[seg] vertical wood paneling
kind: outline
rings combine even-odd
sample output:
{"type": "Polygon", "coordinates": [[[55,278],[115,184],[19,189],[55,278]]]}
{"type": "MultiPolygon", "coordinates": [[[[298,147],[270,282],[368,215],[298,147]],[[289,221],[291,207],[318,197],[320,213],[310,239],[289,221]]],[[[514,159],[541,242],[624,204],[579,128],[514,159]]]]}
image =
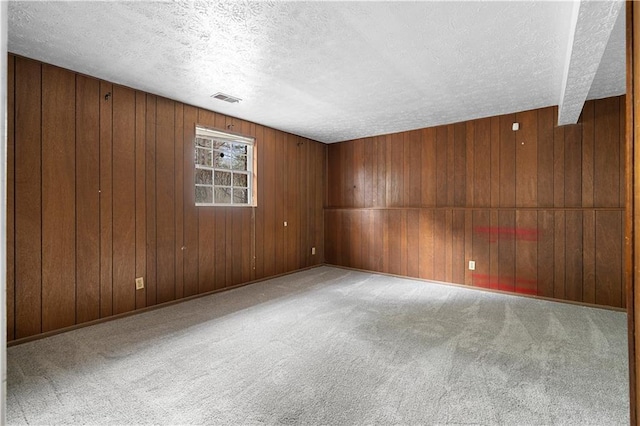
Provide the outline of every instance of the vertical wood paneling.
{"type": "Polygon", "coordinates": [[[377,145],[375,142],[375,138],[365,138],[363,145],[363,162],[364,172],[363,176],[364,192],[364,207],[371,207],[375,206],[377,189],[377,145]]]}
{"type": "Polygon", "coordinates": [[[15,210],[15,240],[8,239],[8,296],[15,301],[14,312],[8,304],[8,337],[18,338],[109,315],[322,262],[326,256],[347,265],[439,280],[508,287],[529,293],[534,282],[537,294],[622,306],[621,250],[623,237],[621,222],[621,126],[620,98],[588,102],[580,126],[554,127],[555,107],[516,114],[522,130],[512,133],[510,115],[325,146],[299,137],[257,126],[226,116],[186,106],[154,97],[45,65],[44,82],[40,63],[17,57],[9,62],[9,107],[9,131],[15,141],[15,152],[8,144],[8,231],[15,210]],[[238,133],[258,136],[258,205],[256,209],[196,208],[193,204],[193,134],[195,122],[223,129],[230,123],[238,133]],[[327,212],[327,232],[322,211],[326,192],[329,202],[341,207],[394,207],[390,210],[327,212]],[[517,210],[517,206],[571,208],[552,211],[517,210]],[[136,292],[132,281],[137,276],[145,277],[146,290],[136,292]],[[466,260],[476,260],[476,271],[467,271],[466,260]],[[54,234],[61,249],[51,255],[54,234]],[[491,208],[472,212],[458,208],[491,208]],[[528,231],[537,227],[536,242],[528,231]],[[62,148],[55,153],[49,148],[52,144],[62,148]],[[317,256],[311,256],[309,247],[316,247],[317,256]]]}
{"type": "Polygon", "coordinates": [[[41,195],[41,91],[32,89],[41,87],[41,67],[39,63],[18,57],[15,61],[15,212],[15,337],[20,338],[41,333],[42,281],[42,239],[41,212],[42,208],[41,195]]]}
{"type": "MultiPolygon", "coordinates": [[[[383,221],[386,212],[379,210],[372,210],[373,219],[372,217],[374,232],[372,250],[373,256],[373,271],[383,271],[384,255],[385,246],[384,239],[384,225],[383,221]]],[[[328,247],[325,244],[326,258],[329,253],[328,247]]]]}
{"type": "MultiPolygon", "coordinates": [[[[376,138],[377,164],[377,170],[378,172],[376,189],[377,187],[376,199],[374,202],[374,206],[382,207],[387,206],[386,192],[387,180],[386,182],[387,170],[387,161],[386,140],[386,136],[380,136],[376,138]]],[[[328,164],[331,168],[331,173],[327,173],[329,177],[333,172],[333,165],[330,158],[328,158],[328,164]]],[[[333,187],[329,186],[329,192],[333,191],[333,187]]]]}
{"type": "Polygon", "coordinates": [[[448,206],[447,200],[448,176],[447,164],[448,142],[448,126],[440,126],[435,128],[436,136],[436,150],[435,154],[436,160],[436,206],[448,206]]]}
{"type": "Polygon", "coordinates": [[[407,267],[406,246],[407,248],[406,233],[406,211],[402,210],[388,210],[389,222],[389,270],[391,274],[406,275],[407,267]]]}
{"type": "Polygon", "coordinates": [[[337,207],[341,206],[341,193],[340,189],[342,186],[342,171],[345,167],[342,164],[341,148],[344,144],[336,143],[328,146],[327,151],[328,161],[333,167],[333,173],[328,174],[327,179],[327,187],[332,189],[328,193],[328,206],[337,207]]]}
{"type": "MultiPolygon", "coordinates": [[[[619,163],[620,171],[619,173],[620,177],[619,188],[620,192],[619,199],[619,206],[625,208],[627,190],[626,185],[626,157],[627,153],[626,140],[627,139],[626,132],[626,119],[627,115],[626,100],[626,95],[619,96],[619,121],[620,125],[619,132],[619,141],[620,159],[619,163]]],[[[626,302],[626,297],[622,298],[623,306],[626,302]]]]}
{"type": "Polygon", "coordinates": [[[595,253],[596,249],[595,240],[595,218],[596,212],[592,211],[584,211],[583,214],[582,236],[583,240],[582,253],[583,260],[582,299],[584,302],[591,303],[595,303],[595,253]]]}
{"type": "Polygon", "coordinates": [[[257,163],[260,168],[257,172],[261,177],[258,181],[258,204],[255,210],[255,257],[254,261],[255,273],[255,279],[260,279],[265,276],[264,267],[264,256],[261,254],[264,252],[265,204],[265,180],[263,177],[263,166],[265,161],[264,130],[263,126],[257,125],[255,131],[255,145],[254,152],[258,158],[257,163]]]}
{"type": "Polygon", "coordinates": [[[388,210],[381,211],[381,234],[382,256],[381,268],[380,271],[386,271],[390,270],[389,265],[390,254],[389,221],[390,216],[388,210]]]}
{"type": "Polygon", "coordinates": [[[7,65],[7,122],[6,175],[7,179],[6,188],[6,201],[7,205],[6,228],[6,251],[7,255],[6,264],[6,312],[7,332],[6,337],[7,341],[15,339],[15,224],[15,128],[14,124],[15,114],[15,57],[9,54],[7,65]]]}
{"type": "Polygon", "coordinates": [[[407,268],[406,275],[413,277],[419,277],[420,244],[419,237],[419,221],[420,215],[418,210],[413,209],[407,211],[406,228],[407,261],[407,268]]]}
{"type": "Polygon", "coordinates": [[[582,176],[582,133],[580,125],[565,126],[564,142],[564,153],[565,157],[564,162],[564,189],[565,207],[580,207],[582,203],[582,184],[581,180],[582,176]]]}
{"type": "Polygon", "coordinates": [[[76,174],[75,178],[76,184],[76,277],[77,281],[76,296],[76,319],[78,323],[94,320],[100,318],[100,196],[99,192],[100,184],[99,162],[100,110],[100,84],[98,80],[82,76],[76,76],[76,174]]]}
{"type": "Polygon", "coordinates": [[[469,285],[473,283],[472,271],[470,271],[467,263],[469,260],[473,260],[473,210],[466,210],[464,213],[464,258],[462,264],[462,268],[464,271],[464,284],[469,285]]]}
{"type": "Polygon", "coordinates": [[[554,266],[554,212],[548,211],[538,211],[538,220],[537,224],[538,230],[538,253],[537,258],[538,262],[537,281],[537,295],[547,297],[554,297],[554,275],[555,271],[554,266]]]}
{"type": "Polygon", "coordinates": [[[554,206],[554,123],[555,117],[553,108],[549,107],[538,110],[538,137],[537,146],[538,150],[537,157],[537,186],[537,206],[542,207],[550,207],[554,206]]]}
{"type": "Polygon", "coordinates": [[[447,125],[447,134],[448,138],[447,143],[447,152],[446,157],[447,167],[447,171],[449,175],[446,185],[447,198],[445,206],[455,206],[455,157],[456,153],[455,148],[455,129],[456,125],[447,125]]]}
{"type": "Polygon", "coordinates": [[[595,101],[595,125],[594,156],[595,160],[594,179],[594,199],[595,205],[603,207],[619,207],[620,168],[619,119],[619,103],[617,98],[607,98],[595,101]]]}
{"type": "MultiPolygon", "coordinates": [[[[136,116],[135,120],[135,231],[136,229],[135,244],[136,257],[135,264],[135,275],[146,279],[146,184],[145,180],[146,164],[146,127],[145,123],[146,111],[146,95],[142,92],[136,92],[135,96],[136,108],[135,112],[136,116]]],[[[146,306],[146,288],[136,291],[136,310],[146,306]]]]}
{"type": "Polygon", "coordinates": [[[554,277],[554,288],[553,297],[560,299],[566,299],[565,286],[565,232],[566,228],[564,211],[556,211],[554,214],[554,277]]]}
{"type": "Polygon", "coordinates": [[[300,241],[299,237],[300,225],[300,219],[299,215],[300,209],[300,169],[299,171],[301,146],[297,137],[290,135],[286,135],[285,140],[285,156],[287,165],[286,170],[284,198],[285,209],[284,214],[289,225],[284,229],[285,235],[285,271],[291,271],[298,268],[300,252],[300,241]]]}
{"type": "Polygon", "coordinates": [[[565,217],[565,224],[566,228],[565,235],[565,297],[570,300],[582,301],[583,271],[583,259],[582,255],[583,235],[582,229],[583,225],[583,216],[581,211],[567,211],[565,217]]]}
{"type": "Polygon", "coordinates": [[[445,221],[444,244],[445,277],[444,280],[448,282],[452,282],[453,278],[453,219],[453,214],[452,210],[448,209],[445,212],[445,221]]]}
{"type": "Polygon", "coordinates": [[[350,212],[344,209],[340,214],[340,226],[342,226],[342,231],[338,237],[338,241],[340,252],[339,258],[340,260],[340,264],[344,266],[351,265],[351,246],[353,245],[351,240],[349,237],[349,232],[351,229],[351,219],[350,212]]]}
{"type": "Polygon", "coordinates": [[[465,210],[454,210],[452,213],[452,282],[460,284],[464,284],[465,282],[466,259],[465,252],[465,210]]]}
{"type": "Polygon", "coordinates": [[[265,276],[270,276],[276,274],[276,265],[275,267],[276,253],[275,241],[276,235],[276,225],[278,221],[276,214],[275,193],[276,183],[276,156],[275,133],[272,129],[265,128],[264,133],[263,145],[264,157],[264,166],[260,173],[261,178],[265,183],[265,191],[264,195],[265,203],[264,236],[264,250],[256,255],[264,257],[264,272],[265,276]],[[267,204],[267,200],[273,200],[267,204]]]}
{"type": "MultiPolygon", "coordinates": [[[[346,212],[349,217],[350,228],[349,233],[349,240],[355,242],[361,241],[363,236],[362,222],[360,209],[346,212]]],[[[362,259],[362,244],[353,243],[355,244],[350,244],[350,249],[349,253],[350,259],[349,265],[355,268],[363,268],[362,259]]]]}
{"type": "Polygon", "coordinates": [[[113,85],[101,81],[100,86],[100,162],[99,166],[100,174],[100,318],[112,316],[113,300],[112,286],[113,282],[113,260],[112,256],[113,248],[113,224],[112,217],[113,209],[112,196],[112,114],[113,110],[112,105],[113,85]]]}
{"type": "Polygon", "coordinates": [[[434,268],[434,261],[435,257],[434,248],[434,226],[433,222],[434,218],[434,210],[420,210],[420,222],[419,227],[420,246],[419,251],[420,255],[419,278],[431,279],[435,279],[434,268]]]}
{"type": "Polygon", "coordinates": [[[616,306],[621,306],[622,290],[622,240],[620,236],[622,232],[622,227],[621,212],[617,211],[596,211],[596,230],[595,232],[597,249],[596,254],[595,276],[596,282],[596,303],[605,305],[616,306]]]}
{"type": "Polygon", "coordinates": [[[253,262],[252,264],[253,254],[252,241],[255,241],[252,233],[254,216],[254,211],[250,208],[241,208],[242,218],[242,228],[241,235],[242,241],[241,245],[242,249],[241,258],[242,259],[241,266],[241,275],[240,282],[245,283],[255,279],[255,275],[253,275],[253,262]]]}
{"type": "Polygon", "coordinates": [[[475,139],[475,127],[476,121],[470,121],[466,123],[466,176],[466,186],[465,190],[466,194],[466,199],[465,206],[475,206],[474,195],[475,197],[475,153],[474,149],[475,139]]]}
{"type": "Polygon", "coordinates": [[[466,123],[458,123],[452,126],[454,134],[453,155],[453,206],[465,206],[466,200],[466,148],[466,123]]]}
{"type": "Polygon", "coordinates": [[[433,229],[434,237],[434,271],[433,278],[438,281],[445,281],[446,277],[445,270],[446,272],[446,257],[444,249],[446,245],[446,210],[435,210],[434,215],[433,229]]]}
{"type": "Polygon", "coordinates": [[[353,141],[353,172],[354,176],[353,185],[353,207],[364,207],[365,203],[365,186],[364,177],[365,173],[364,156],[364,141],[362,138],[357,140],[353,141]]]}
{"type": "Polygon", "coordinates": [[[175,296],[176,300],[184,297],[185,290],[184,279],[184,258],[186,246],[184,246],[184,185],[183,181],[184,177],[184,153],[183,140],[184,118],[184,107],[182,103],[177,103],[175,107],[174,150],[174,162],[175,166],[174,175],[175,207],[175,296]]]}
{"type": "Polygon", "coordinates": [[[338,212],[337,210],[325,210],[324,214],[325,230],[326,235],[327,235],[325,247],[326,251],[325,261],[330,264],[337,265],[337,246],[336,248],[337,238],[336,219],[338,212]]]}
{"type": "Polygon", "coordinates": [[[113,233],[113,313],[116,314],[130,311],[135,309],[135,276],[136,272],[135,257],[136,240],[135,189],[135,160],[135,91],[118,86],[114,86],[112,95],[113,101],[113,142],[112,149],[113,161],[112,165],[113,175],[113,226],[117,231],[113,233]]]}
{"type": "Polygon", "coordinates": [[[341,197],[340,206],[354,206],[355,171],[352,167],[354,162],[354,143],[343,143],[341,146],[341,156],[346,166],[348,167],[342,175],[341,188],[341,197]]]}
{"type": "Polygon", "coordinates": [[[75,161],[75,75],[62,69],[48,65],[43,65],[42,70],[42,266],[42,328],[44,332],[75,324],[76,276],[76,268],[75,161]]]}
{"type": "MultiPolygon", "coordinates": [[[[287,183],[285,177],[285,169],[282,167],[275,167],[275,184],[274,188],[275,214],[276,221],[274,238],[275,242],[275,274],[282,274],[285,270],[285,242],[286,230],[283,223],[287,220],[284,209],[284,194],[287,183]]],[[[275,140],[275,159],[281,159],[285,158],[285,152],[284,135],[276,131],[275,140]]]]}
{"type": "Polygon", "coordinates": [[[515,133],[512,129],[512,125],[516,120],[515,114],[501,115],[499,121],[500,129],[499,133],[500,141],[499,147],[500,151],[499,175],[500,189],[500,207],[510,207],[515,205],[516,198],[515,195],[516,177],[515,170],[516,164],[515,133]]]}
{"type": "MultiPolygon", "coordinates": [[[[554,201],[553,207],[565,207],[565,190],[564,186],[565,178],[564,174],[565,166],[564,162],[565,160],[565,127],[557,126],[554,129],[554,136],[553,145],[554,149],[553,153],[554,171],[553,179],[554,191],[553,193],[554,201]]],[[[553,116],[557,118],[557,107],[554,107],[554,112],[553,116]]]]}
{"type": "Polygon", "coordinates": [[[473,223],[471,239],[472,239],[472,251],[473,255],[471,260],[476,261],[476,268],[472,275],[472,286],[488,287],[491,280],[486,278],[491,275],[490,264],[490,257],[491,253],[490,248],[491,241],[488,234],[482,231],[490,227],[490,215],[488,210],[477,210],[473,212],[473,223]]]}
{"type": "Polygon", "coordinates": [[[587,101],[584,105],[580,121],[582,125],[582,174],[581,178],[582,190],[582,207],[594,207],[594,148],[595,127],[594,112],[594,101],[587,101]]]}
{"type": "Polygon", "coordinates": [[[515,133],[515,152],[516,158],[515,181],[515,207],[536,207],[538,202],[537,191],[538,166],[537,162],[538,124],[538,111],[534,110],[516,114],[516,121],[520,123],[520,130],[515,133]]]}
{"type": "MultiPolygon", "coordinates": [[[[240,120],[87,77],[66,70],[10,55],[8,63],[9,100],[7,221],[8,339],[13,340],[215,289],[220,289],[276,273],[277,258],[281,272],[323,262],[326,145],[240,120]],[[257,137],[258,208],[196,207],[194,197],[194,135],[196,123],[223,130],[229,124],[235,132],[257,137]],[[136,291],[134,278],[143,276],[146,288],[136,291]],[[289,221],[286,234],[281,223],[289,221]]],[[[364,144],[350,157],[364,170],[350,178],[357,188],[345,188],[340,197],[365,206],[364,144]]],[[[360,212],[352,218],[341,214],[339,232],[349,232],[351,221],[362,230],[362,218],[367,216],[360,212]]],[[[358,256],[350,252],[360,248],[346,241],[342,256],[347,263],[358,256]]],[[[368,192],[368,203],[378,202],[377,180],[368,192]]],[[[373,234],[373,219],[365,232],[373,234]]]]}
{"type": "Polygon", "coordinates": [[[195,183],[194,170],[195,157],[194,153],[195,149],[195,127],[197,120],[198,111],[195,107],[185,106],[183,112],[183,146],[184,178],[183,182],[184,186],[183,194],[184,204],[184,213],[183,217],[184,223],[184,235],[183,233],[185,251],[183,258],[184,284],[184,295],[188,296],[200,293],[199,287],[199,227],[198,214],[199,210],[195,205],[195,192],[194,187],[195,183]]]}
{"type": "Polygon", "coordinates": [[[232,226],[231,230],[231,243],[232,247],[231,252],[231,262],[232,274],[231,285],[236,285],[242,283],[242,268],[243,248],[242,246],[243,240],[242,236],[243,232],[243,212],[244,208],[230,208],[228,211],[228,217],[230,217],[232,226]]]}
{"type": "Polygon", "coordinates": [[[436,149],[436,132],[434,128],[422,129],[421,158],[421,205],[434,207],[436,204],[436,184],[437,180],[436,149]]]}
{"type": "Polygon", "coordinates": [[[404,144],[404,160],[403,164],[404,180],[404,193],[403,206],[416,206],[421,204],[421,170],[420,166],[421,154],[421,140],[422,132],[418,131],[414,131],[405,133],[404,144]]]}
{"type": "Polygon", "coordinates": [[[490,191],[491,201],[491,207],[496,207],[500,206],[500,172],[500,154],[501,156],[500,147],[500,117],[490,117],[490,131],[491,173],[490,191]]]}
{"type": "MultiPolygon", "coordinates": [[[[404,183],[403,185],[404,173],[404,140],[401,134],[390,135],[386,137],[387,163],[386,202],[388,207],[398,207],[403,205],[404,183]]],[[[343,148],[347,153],[351,151],[349,147],[353,144],[345,144],[343,148]]]]}
{"type": "Polygon", "coordinates": [[[225,257],[226,261],[224,266],[225,272],[225,287],[229,287],[233,285],[233,268],[234,264],[233,259],[233,221],[232,208],[225,207],[224,210],[225,215],[224,217],[224,221],[217,222],[217,227],[224,226],[225,232],[225,239],[218,242],[222,243],[224,240],[225,257]]]}
{"type": "MultiPolygon", "coordinates": [[[[219,208],[213,209],[209,208],[205,217],[205,212],[201,211],[199,220],[201,236],[199,244],[200,259],[201,259],[199,271],[201,291],[209,291],[213,289],[222,289],[226,287],[227,283],[226,269],[227,261],[226,252],[227,246],[226,212],[226,208],[219,208]]],[[[228,232],[232,232],[229,228],[228,232]]]]}
{"type": "Polygon", "coordinates": [[[157,256],[157,302],[161,303],[175,299],[175,273],[176,269],[175,256],[176,225],[175,220],[175,158],[174,136],[175,128],[175,102],[158,96],[157,101],[156,144],[156,220],[157,234],[156,238],[157,256]]]}
{"type": "Polygon", "coordinates": [[[516,230],[515,215],[515,211],[498,211],[498,227],[505,232],[498,234],[498,274],[496,281],[498,282],[497,289],[505,291],[515,291],[516,263],[516,258],[515,254],[516,246],[515,244],[516,240],[514,232],[516,230]]]}
{"type": "Polygon", "coordinates": [[[146,180],[146,260],[147,262],[145,286],[146,290],[146,305],[151,306],[156,304],[157,298],[157,257],[156,242],[157,238],[156,222],[156,123],[157,101],[156,96],[151,95],[147,95],[146,100],[146,145],[145,158],[146,180]]]}
{"type": "MultiPolygon", "coordinates": [[[[490,233],[488,236],[490,241],[489,248],[489,283],[488,288],[497,288],[496,282],[499,278],[500,271],[499,252],[499,238],[494,238],[490,233]]],[[[489,229],[495,229],[499,227],[499,215],[497,210],[491,210],[489,213],[489,229]]]]}
{"type": "Polygon", "coordinates": [[[492,187],[491,178],[491,164],[492,160],[491,141],[491,119],[481,119],[476,122],[474,137],[474,166],[475,170],[474,183],[474,206],[479,207],[489,207],[491,204],[491,191],[492,187]]]}
{"type": "Polygon", "coordinates": [[[373,210],[364,210],[360,212],[362,221],[361,246],[361,264],[362,269],[370,270],[374,270],[373,249],[373,244],[375,244],[374,235],[373,210]]]}
{"type": "MultiPolygon", "coordinates": [[[[314,187],[308,184],[312,170],[309,164],[309,156],[310,144],[308,140],[299,137],[299,187],[298,194],[299,198],[298,215],[299,227],[298,231],[299,257],[296,269],[305,267],[310,264],[311,246],[309,234],[310,220],[313,214],[313,208],[310,201],[314,194],[314,187]]],[[[361,195],[361,201],[364,206],[364,165],[363,163],[361,175],[362,184],[361,195]]],[[[362,161],[364,161],[364,147],[362,153],[363,157],[362,161]]]]}
{"type": "Polygon", "coordinates": [[[516,255],[515,276],[515,291],[519,293],[538,295],[538,278],[537,274],[538,266],[538,252],[537,248],[539,235],[537,211],[516,211],[515,244],[516,255]]]}

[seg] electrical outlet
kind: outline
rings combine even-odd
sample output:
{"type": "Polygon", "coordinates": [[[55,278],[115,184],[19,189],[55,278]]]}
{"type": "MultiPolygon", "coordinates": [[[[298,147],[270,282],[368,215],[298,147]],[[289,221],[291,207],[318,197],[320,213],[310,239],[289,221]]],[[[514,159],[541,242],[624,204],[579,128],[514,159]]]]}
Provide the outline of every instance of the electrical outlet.
{"type": "Polygon", "coordinates": [[[287,227],[288,225],[287,221],[284,221],[284,227],[287,227]]]}
{"type": "Polygon", "coordinates": [[[144,279],[143,277],[139,277],[135,279],[135,282],[136,290],[144,289],[144,279]]]}
{"type": "Polygon", "coordinates": [[[316,248],[314,247],[312,247],[311,252],[312,255],[315,255],[316,253],[316,248]]]}
{"type": "Polygon", "coordinates": [[[474,269],[475,271],[475,261],[469,261],[469,270],[473,271],[474,269]]]}

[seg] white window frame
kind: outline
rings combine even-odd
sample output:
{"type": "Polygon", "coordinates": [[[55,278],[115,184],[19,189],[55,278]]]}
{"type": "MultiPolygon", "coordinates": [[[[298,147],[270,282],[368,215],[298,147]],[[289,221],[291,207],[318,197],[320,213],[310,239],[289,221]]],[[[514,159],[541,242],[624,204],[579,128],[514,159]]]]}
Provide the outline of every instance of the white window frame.
{"type": "Polygon", "coordinates": [[[231,169],[217,168],[213,166],[213,157],[211,167],[197,163],[197,153],[199,149],[207,149],[199,146],[194,138],[194,180],[194,196],[197,187],[212,187],[212,203],[207,203],[195,202],[196,206],[237,207],[255,207],[256,203],[256,199],[254,191],[255,185],[255,172],[254,155],[255,139],[250,137],[243,136],[208,128],[200,125],[196,125],[195,138],[204,138],[212,140],[211,154],[213,155],[213,141],[247,145],[247,171],[238,171],[231,169]],[[232,192],[230,203],[215,203],[215,172],[217,171],[228,173],[232,173],[231,184],[229,188],[233,188],[233,173],[243,174],[247,174],[247,203],[235,203],[232,192]],[[212,170],[212,184],[198,184],[196,180],[197,169],[212,170]]]}

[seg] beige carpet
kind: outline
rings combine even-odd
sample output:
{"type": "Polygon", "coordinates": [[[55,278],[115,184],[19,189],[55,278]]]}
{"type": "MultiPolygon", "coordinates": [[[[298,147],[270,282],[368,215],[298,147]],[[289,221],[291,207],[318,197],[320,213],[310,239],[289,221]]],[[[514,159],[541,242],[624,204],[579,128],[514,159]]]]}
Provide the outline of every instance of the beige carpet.
{"type": "Polygon", "coordinates": [[[332,268],[322,267],[13,347],[8,349],[8,424],[258,424],[556,424],[595,425],[628,424],[628,397],[626,315],[621,313],[332,268]]]}

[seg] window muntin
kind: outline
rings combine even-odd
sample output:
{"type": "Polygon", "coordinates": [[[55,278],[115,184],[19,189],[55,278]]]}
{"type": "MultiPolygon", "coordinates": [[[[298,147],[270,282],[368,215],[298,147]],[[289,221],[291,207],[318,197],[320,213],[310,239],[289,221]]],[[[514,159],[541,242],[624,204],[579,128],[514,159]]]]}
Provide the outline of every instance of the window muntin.
{"type": "Polygon", "coordinates": [[[254,143],[253,139],[196,126],[195,153],[195,198],[197,206],[249,206],[254,205],[253,194],[254,179],[253,166],[253,153],[254,143]]]}

